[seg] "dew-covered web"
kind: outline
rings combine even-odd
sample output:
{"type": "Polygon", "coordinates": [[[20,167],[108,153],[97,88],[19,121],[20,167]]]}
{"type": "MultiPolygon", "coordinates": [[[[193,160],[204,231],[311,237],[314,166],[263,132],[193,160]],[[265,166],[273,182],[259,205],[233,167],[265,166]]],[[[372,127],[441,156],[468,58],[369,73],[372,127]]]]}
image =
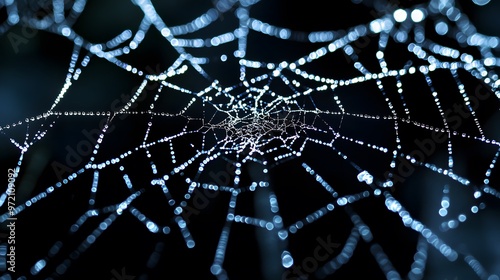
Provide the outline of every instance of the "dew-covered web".
{"type": "Polygon", "coordinates": [[[58,0],[37,2],[0,0],[3,40],[18,49],[43,35],[50,39],[39,42],[60,50],[68,69],[38,80],[21,105],[49,99],[49,107],[40,110],[14,109],[11,96],[24,84],[22,67],[10,70],[2,81],[17,76],[10,92],[1,87],[2,117],[0,124],[3,165],[18,172],[13,188],[5,187],[1,198],[4,227],[16,217],[16,260],[14,273],[3,266],[3,279],[186,279],[311,279],[324,278],[355,279],[368,273],[372,279],[498,279],[500,275],[497,160],[500,153],[498,129],[499,81],[497,73],[500,38],[481,34],[453,0],[422,2],[353,1],[340,4],[334,12],[323,3],[302,3],[300,8],[257,0],[221,0],[175,9],[175,5],[140,0],[112,4],[58,0]],[[121,4],[136,13],[124,16],[139,17],[137,25],[91,38],[79,23],[101,7],[110,19],[121,4]],[[146,62],[150,49],[141,49],[148,44],[161,51],[155,64],[146,62]],[[15,193],[17,205],[8,212],[7,198],[15,193]],[[27,115],[13,120],[20,111],[27,115]]]}

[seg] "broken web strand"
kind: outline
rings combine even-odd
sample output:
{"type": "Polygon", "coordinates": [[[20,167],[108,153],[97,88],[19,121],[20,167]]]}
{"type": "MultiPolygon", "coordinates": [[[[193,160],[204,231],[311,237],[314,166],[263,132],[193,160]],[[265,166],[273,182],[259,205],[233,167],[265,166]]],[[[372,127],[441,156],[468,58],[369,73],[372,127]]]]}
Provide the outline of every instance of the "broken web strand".
{"type": "MultiPolygon", "coordinates": [[[[139,1],[138,4],[142,7],[148,10],[149,14],[147,16],[149,20],[153,19],[157,19],[157,15],[151,13],[150,4],[149,2],[143,1],[139,1]]],[[[162,33],[162,34],[167,32],[164,28],[160,21],[156,21],[155,27],[156,26],[159,30],[161,27],[162,33]]],[[[377,259],[383,258],[383,254],[377,249],[374,249],[375,254],[377,259]]],[[[91,52],[95,52],[99,56],[100,53],[101,55],[104,53],[101,53],[98,47],[90,47],[91,52]]],[[[191,65],[196,69],[201,73],[204,74],[204,72],[200,70],[200,66],[196,63],[195,63],[191,65]]],[[[123,67],[129,71],[134,72],[133,68],[128,65],[122,65],[123,67]]],[[[422,163],[418,163],[418,164],[422,164],[431,169],[436,169],[436,167],[432,165],[422,163]]],[[[379,21],[373,24],[375,27],[377,24],[381,24],[381,23],[385,24],[389,23],[386,21],[379,21]]],[[[239,44],[240,48],[239,51],[244,52],[243,48],[245,44],[239,44]]],[[[285,257],[283,257],[284,262],[287,263],[289,262],[284,260],[286,257],[287,261],[289,258],[288,254],[285,254],[285,257]]],[[[309,57],[314,57],[314,54],[313,56],[309,56],[305,61],[307,61],[304,63],[310,62],[311,58],[309,57]]],[[[363,180],[367,178],[369,178],[369,173],[365,174],[363,174],[367,176],[362,176],[363,180]]],[[[134,212],[134,216],[141,217],[143,217],[135,211],[134,212]]],[[[346,139],[349,141],[353,141],[347,137],[344,136],[340,138],[346,139]]],[[[191,62],[196,61],[195,59],[189,59],[187,60],[191,62]]],[[[299,60],[298,63],[301,64],[303,60],[299,60]]],[[[110,60],[114,60],[114,62],[119,64],[116,60],[112,59],[110,60]]],[[[125,111],[121,113],[132,113],[130,112],[125,112],[125,111]]],[[[322,51],[317,52],[321,54],[322,54],[322,51]]],[[[243,14],[242,18],[244,18],[244,13],[241,14],[243,14]]],[[[280,71],[276,72],[274,72],[279,74],[280,71]]],[[[378,146],[373,148],[378,149],[378,146]]],[[[442,171],[442,173],[448,173],[443,171],[442,171]]],[[[183,51],[183,48],[179,50],[183,51]]],[[[282,69],[278,68],[276,69],[280,70],[282,69]]],[[[233,4],[236,2],[234,0],[233,4]]],[[[243,72],[245,71],[241,70],[243,74],[243,72]]],[[[339,83],[342,84],[342,81],[339,83]]],[[[223,2],[221,1],[221,3],[225,3],[223,2]]],[[[166,39],[170,39],[172,38],[168,38],[166,39]]],[[[171,44],[173,44],[171,40],[171,44]]],[[[318,141],[314,141],[312,142],[316,142],[318,141]]],[[[450,151],[451,153],[451,149],[450,147],[450,151]]],[[[127,182],[127,186],[129,185],[127,182]]],[[[390,268],[389,271],[391,271],[390,268]]],[[[146,11],[145,14],[147,13],[146,11]]],[[[317,58],[312,58],[315,59],[317,58]]],[[[381,75],[376,75],[379,76],[381,75]]],[[[438,170],[433,170],[436,171],[438,170]]]]}

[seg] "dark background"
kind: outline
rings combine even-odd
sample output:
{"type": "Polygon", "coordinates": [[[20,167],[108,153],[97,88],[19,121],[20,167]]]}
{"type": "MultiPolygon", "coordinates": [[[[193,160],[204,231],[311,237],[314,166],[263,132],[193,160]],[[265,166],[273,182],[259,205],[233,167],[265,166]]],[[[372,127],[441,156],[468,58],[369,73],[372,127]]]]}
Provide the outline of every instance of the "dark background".
{"type": "MultiPolygon", "coordinates": [[[[229,195],[223,192],[210,200],[210,205],[192,218],[189,227],[197,243],[195,248],[187,249],[178,228],[172,221],[173,214],[159,190],[150,190],[132,205],[150,218],[172,229],[169,235],[151,235],[135,217],[125,214],[103,233],[91,247],[73,261],[64,275],[57,278],[56,270],[107,215],[103,215],[90,221],[75,234],[68,234],[68,229],[86,210],[93,174],[87,172],[61,190],[19,215],[16,231],[18,271],[27,276],[32,265],[38,260],[47,256],[52,245],[59,241],[64,244],[59,254],[52,258],[39,277],[65,279],[113,279],[113,270],[120,272],[123,267],[130,276],[148,275],[150,279],[213,279],[209,271],[226,214],[229,195]],[[156,268],[147,268],[147,261],[156,249],[161,255],[156,268]]],[[[44,31],[38,31],[16,50],[5,35],[0,38],[0,126],[6,125],[47,111],[63,85],[73,46],[68,40],[44,31]]],[[[464,187],[428,170],[418,169],[405,183],[398,185],[393,193],[416,218],[429,225],[449,244],[461,249],[462,254],[472,254],[492,273],[500,273],[500,250],[497,201],[489,201],[487,210],[474,216],[457,231],[441,233],[436,229],[442,221],[437,213],[443,185],[448,184],[456,191],[457,212],[468,210],[470,191],[461,192],[464,187]]],[[[366,188],[356,180],[357,171],[330,149],[310,145],[301,159],[283,163],[271,171],[269,180],[277,196],[285,225],[291,224],[330,202],[312,176],[306,176],[300,163],[307,162],[342,195],[355,193],[366,188]]],[[[16,196],[19,205],[60,180],[53,170],[53,162],[68,163],[68,153],[86,139],[82,132],[99,128],[103,117],[60,117],[46,136],[26,154],[16,196]]],[[[373,20],[372,8],[341,1],[332,5],[326,1],[309,1],[305,4],[288,1],[264,1],[251,8],[250,15],[262,21],[300,31],[341,30],[373,20]]],[[[141,79],[102,60],[94,58],[57,108],[61,111],[109,111],[113,102],[134,91],[141,79]]],[[[416,233],[404,227],[396,214],[387,211],[380,197],[353,204],[352,210],[360,215],[402,276],[409,271],[418,238],[416,233]]],[[[74,26],[75,30],[90,42],[104,42],[126,29],[136,30],[143,13],[128,1],[91,1],[74,26]]],[[[261,251],[263,233],[251,226],[233,223],[224,265],[231,279],[260,279],[264,277],[262,261],[269,261],[261,252],[274,252],[271,247],[261,251]]],[[[313,254],[318,238],[330,238],[343,246],[353,225],[344,209],[337,209],[289,238],[289,248],[298,264],[313,254]]],[[[282,62],[317,49],[317,45],[282,41],[251,33],[248,40],[248,57],[259,61],[282,62]]],[[[123,59],[138,68],[158,73],[169,67],[177,57],[175,51],[151,28],[141,47],[123,59]]],[[[141,116],[130,116],[115,122],[115,128],[100,151],[99,159],[108,159],[141,143],[149,118],[141,116]]],[[[454,143],[458,169],[474,180],[479,181],[496,150],[477,141],[458,141],[454,143]]],[[[185,23],[212,7],[211,1],[153,1],[156,9],[169,27],[185,23]]],[[[384,278],[366,243],[360,240],[352,259],[332,277],[339,279],[357,279],[369,273],[372,280],[384,278]]],[[[222,64],[216,60],[223,53],[230,55],[237,45],[234,41],[226,46],[192,51],[216,61],[206,68],[210,76],[226,86],[238,84],[238,65],[233,58],[222,64]]],[[[475,279],[475,275],[462,259],[451,263],[430,247],[425,279],[475,279]]],[[[359,122],[346,120],[341,133],[349,136],[385,146],[393,145],[392,127],[383,122],[359,122]]],[[[498,0],[480,8],[469,1],[458,2],[480,32],[500,36],[500,27],[495,12],[500,10],[498,0]]],[[[373,83],[340,91],[348,111],[359,113],[386,114],[386,109],[377,106],[370,92],[377,89],[373,83]]],[[[350,159],[381,178],[391,159],[369,149],[339,141],[337,148],[347,154],[350,159]]],[[[433,104],[428,92],[422,93],[425,81],[408,79],[404,83],[412,111],[425,124],[439,123],[439,118],[427,111],[433,104]]],[[[23,125],[0,135],[0,164],[4,170],[15,166],[20,154],[9,139],[23,139],[25,134],[37,131],[41,122],[32,122],[29,128],[23,125]]],[[[115,166],[100,173],[99,201],[103,206],[121,201],[126,195],[120,173],[115,166]]],[[[145,154],[138,152],[122,163],[137,188],[148,185],[153,176],[145,154]]],[[[345,78],[355,74],[353,64],[341,55],[312,64],[313,70],[321,75],[345,78]]],[[[490,99],[480,105],[479,118],[492,139],[497,139],[498,100],[490,99]]],[[[152,137],[176,133],[184,120],[173,118],[154,121],[152,137]]],[[[258,216],[258,198],[250,193],[239,196],[237,212],[243,215],[258,216]]],[[[230,11],[202,34],[207,37],[231,30],[236,22],[230,11]]],[[[408,57],[403,44],[393,44],[387,55],[394,69],[399,69],[408,57]]],[[[175,81],[188,89],[197,90],[207,87],[207,80],[193,72],[175,81]]],[[[171,170],[169,148],[164,145],[152,150],[153,159],[160,169],[171,170]]],[[[194,152],[186,143],[198,143],[199,139],[189,137],[173,142],[180,163],[194,152]]],[[[376,39],[357,53],[367,67],[375,67],[376,39]]],[[[187,99],[180,95],[162,97],[159,108],[165,110],[182,108],[187,99]]],[[[401,131],[409,152],[414,138],[425,137],[420,130],[403,127],[401,131]]],[[[446,145],[441,145],[428,161],[445,167],[446,145]]],[[[449,81],[436,72],[436,88],[447,90],[449,81]]],[[[88,155],[74,158],[74,172],[88,161],[88,155]]],[[[478,82],[464,74],[463,81],[472,93],[478,82]]],[[[241,185],[251,181],[253,167],[249,165],[241,185]]],[[[473,134],[474,126],[467,122],[459,131],[473,134]]],[[[225,161],[215,161],[213,168],[217,171],[225,170],[225,161]]],[[[16,26],[8,32],[24,34],[23,26],[16,26]]],[[[401,6],[408,7],[424,1],[405,1],[401,6]]],[[[181,178],[175,178],[182,188],[179,194],[187,187],[181,178]]],[[[147,109],[149,98],[139,107],[147,109]]],[[[448,105],[456,101],[450,97],[448,105]]]]}

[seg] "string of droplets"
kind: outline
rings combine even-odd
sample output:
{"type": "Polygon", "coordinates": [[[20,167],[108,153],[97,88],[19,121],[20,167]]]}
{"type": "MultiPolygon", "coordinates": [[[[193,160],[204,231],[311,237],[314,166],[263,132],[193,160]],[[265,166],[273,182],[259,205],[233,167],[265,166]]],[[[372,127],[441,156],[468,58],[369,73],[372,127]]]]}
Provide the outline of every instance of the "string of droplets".
{"type": "MultiPolygon", "coordinates": [[[[374,177],[334,146],[334,142],[342,140],[394,155],[390,165],[391,173],[396,172],[396,158],[400,156],[465,185],[470,185],[471,181],[454,173],[452,137],[462,137],[498,146],[497,141],[486,138],[456,71],[462,68],[487,85],[499,96],[498,87],[500,83],[498,76],[486,69],[499,65],[491,50],[498,47],[499,39],[477,33],[465,15],[454,6],[452,1],[431,1],[429,5],[406,10],[388,11],[387,15],[348,30],[305,33],[271,25],[250,17],[248,8],[259,1],[217,1],[213,8],[187,24],[169,28],[149,1],[133,1],[145,14],[136,34],[128,29],[106,43],[96,44],[85,41],[71,26],[86,5],[84,0],[74,2],[69,16],[64,19],[64,11],[68,8],[64,2],[54,0],[54,14],[36,22],[18,11],[18,1],[0,1],[0,5],[7,7],[8,19],[2,28],[3,33],[22,19],[33,28],[54,32],[71,40],[75,46],[64,85],[48,112],[0,128],[5,135],[13,127],[25,124],[33,126],[40,121],[55,117],[49,128],[61,117],[80,116],[107,116],[108,120],[92,153],[97,156],[109,125],[118,114],[143,114],[151,117],[142,144],[113,158],[97,164],[94,157],[82,168],[16,208],[15,215],[75,179],[84,172],[94,173],[88,210],[71,226],[71,232],[75,232],[91,217],[108,216],[76,249],[74,253],[83,253],[124,211],[128,211],[154,233],[170,234],[169,225],[160,226],[132,206],[133,201],[145,191],[134,186],[121,163],[132,154],[144,149],[149,158],[149,147],[167,142],[172,152],[172,163],[177,164],[172,140],[202,131],[203,143],[189,160],[178,165],[171,172],[152,181],[151,186],[161,187],[176,216],[175,220],[189,248],[195,247],[195,243],[183,217],[183,208],[196,188],[227,192],[231,194],[225,226],[222,230],[211,271],[221,279],[225,277],[224,258],[232,223],[243,223],[275,231],[285,244],[289,233],[294,233],[337,208],[344,208],[354,222],[353,230],[340,254],[319,270],[324,275],[331,274],[349,260],[360,237],[371,246],[371,251],[387,278],[401,278],[380,245],[375,242],[369,228],[348,205],[372,196],[384,195],[387,208],[399,214],[404,224],[421,234],[414,263],[408,277],[416,280],[423,276],[428,244],[432,245],[451,261],[458,258],[457,252],[438,238],[434,232],[412,217],[386,189],[394,186],[391,175],[380,183],[374,177]],[[300,157],[307,143],[313,143],[330,148],[359,171],[358,180],[370,186],[367,191],[342,197],[318,174],[304,162],[303,167],[332,197],[332,202],[287,227],[283,225],[276,196],[271,192],[269,200],[274,218],[269,221],[236,214],[235,209],[239,193],[269,187],[268,181],[257,181],[246,187],[239,186],[240,167],[249,160],[263,163],[262,175],[264,179],[269,168],[290,157],[300,157]],[[133,74],[144,77],[142,84],[124,108],[117,112],[59,112],[54,110],[94,56],[102,58],[133,74]],[[203,65],[211,62],[208,58],[194,57],[186,49],[216,47],[233,41],[238,41],[238,48],[232,55],[239,59],[241,80],[244,87],[248,88],[262,81],[278,79],[291,88],[294,94],[287,96],[274,92],[268,86],[257,90],[258,95],[249,99],[260,107],[244,103],[233,95],[239,87],[224,88],[203,69],[203,65]],[[403,102],[404,98],[401,77],[423,73],[440,112],[444,128],[437,128],[411,120],[411,112],[404,102],[405,116],[400,116],[387,96],[382,81],[390,76],[396,78],[398,91],[403,102]],[[454,78],[477,128],[479,136],[454,131],[449,127],[429,73],[439,69],[449,70],[454,78]],[[293,61],[276,63],[255,61],[246,57],[246,38],[250,30],[281,39],[313,43],[331,43],[293,61]],[[449,162],[447,168],[420,161],[410,154],[405,154],[399,138],[399,127],[404,123],[431,131],[447,133],[449,162]],[[179,54],[177,60],[161,74],[151,76],[118,58],[138,48],[151,26],[158,30],[179,54]],[[150,129],[158,117],[183,116],[187,123],[196,121],[185,114],[196,101],[215,107],[217,114],[227,114],[230,119],[225,123],[207,123],[199,130],[188,130],[156,140],[147,140],[150,129]],[[336,116],[389,121],[394,122],[394,140],[396,148],[384,147],[341,134],[341,125],[329,124],[325,117],[336,116]],[[385,116],[351,113],[346,110],[336,92],[340,88],[375,81],[390,110],[390,115],[385,116]],[[149,111],[132,111],[132,106],[143,92],[148,81],[161,81],[155,101],[160,98],[163,87],[194,96],[179,113],[154,112],[154,102],[149,111]],[[99,173],[115,164],[123,174],[123,180],[131,195],[121,203],[93,210],[99,183],[99,173]],[[300,68],[329,54],[342,51],[351,58],[360,76],[345,80],[322,77],[305,71],[300,68]],[[207,164],[218,158],[231,154],[236,155],[236,174],[231,186],[221,186],[196,181],[207,164]],[[390,38],[401,43],[409,43],[408,51],[430,64],[418,67],[409,66],[399,70],[390,70],[385,60],[385,46],[390,38]],[[480,60],[454,49],[439,45],[427,39],[423,31],[423,21],[429,16],[443,19],[435,25],[437,34],[451,36],[461,43],[478,47],[482,56],[480,60]],[[380,73],[371,73],[360,62],[351,45],[359,38],[379,33],[379,50],[376,55],[381,69],[380,73]],[[208,26],[236,6],[235,16],[240,20],[238,28],[211,38],[183,39],[178,36],[197,32],[208,26]],[[280,109],[305,115],[316,115],[327,125],[332,137],[327,141],[309,137],[315,126],[292,119],[292,124],[285,124],[288,118],[278,117],[280,109]],[[281,131],[293,126],[298,136],[274,136],[263,142],[248,131],[240,131],[232,125],[243,120],[237,113],[244,108],[250,108],[251,118],[264,119],[271,116],[271,121],[247,124],[243,129],[255,129],[260,137],[274,130],[281,131]],[[178,75],[185,75],[190,66],[207,79],[208,85],[204,91],[194,92],[168,82],[169,78],[178,75]],[[167,186],[171,177],[181,173],[188,167],[195,164],[200,161],[197,175],[190,178],[184,174],[189,188],[182,201],[178,202],[171,194],[167,186]],[[301,97],[324,93],[332,94],[339,111],[306,110],[297,102],[301,97]],[[268,154],[277,149],[266,150],[266,144],[275,139],[282,142],[281,149],[289,151],[280,154],[269,163],[250,153],[241,159],[238,150],[250,142],[258,154],[268,154]],[[211,132],[225,129],[229,135],[222,139],[216,139],[217,145],[205,147],[211,132]],[[247,79],[246,67],[267,69],[270,73],[247,79]],[[318,83],[315,89],[301,86],[300,79],[318,83]],[[220,94],[227,98],[227,103],[212,103],[213,97],[220,94]],[[256,102],[266,93],[275,99],[270,102],[256,102]],[[452,58],[455,62],[442,62],[437,56],[452,58]],[[299,140],[303,141],[298,150],[291,144],[299,140]],[[411,29],[414,33],[413,43],[409,37],[411,29]]],[[[31,273],[38,274],[63,245],[57,241],[46,256],[33,266],[31,273]]],[[[285,250],[281,253],[283,267],[289,268],[295,263],[291,253],[285,250]]],[[[475,192],[474,196],[477,200],[484,194],[498,195],[493,187],[485,186],[475,192]]],[[[17,170],[21,168],[24,155],[32,144],[23,145],[11,140],[21,152],[17,170]]],[[[463,259],[481,276],[487,273],[477,268],[477,260],[468,255],[463,259]]],[[[483,180],[486,185],[498,157],[497,152],[483,180]]],[[[71,262],[69,258],[58,266],[57,273],[64,274],[71,262]]],[[[32,138],[40,141],[48,131],[40,129],[32,138]]],[[[484,202],[470,208],[472,214],[485,207],[484,202]]],[[[442,202],[443,209],[449,208],[448,199],[445,195],[442,202]]],[[[452,220],[443,227],[456,228],[456,220],[452,220]]],[[[467,214],[460,214],[457,221],[465,222],[467,214]]],[[[151,162],[152,174],[158,174],[155,163],[151,162]]],[[[1,222],[10,217],[7,213],[1,216],[1,222]]],[[[4,204],[7,192],[1,197],[4,204]]],[[[228,58],[225,53],[220,60],[228,58]]],[[[25,142],[31,137],[28,132],[25,142]]]]}

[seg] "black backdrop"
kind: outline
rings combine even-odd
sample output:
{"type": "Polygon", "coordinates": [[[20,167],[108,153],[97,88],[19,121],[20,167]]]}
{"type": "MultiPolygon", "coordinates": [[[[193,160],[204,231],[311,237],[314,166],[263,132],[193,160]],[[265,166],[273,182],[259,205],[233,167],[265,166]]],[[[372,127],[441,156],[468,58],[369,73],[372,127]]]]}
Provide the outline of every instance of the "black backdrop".
{"type": "MultiPolygon", "coordinates": [[[[138,220],[129,216],[120,217],[88,250],[74,261],[61,279],[113,279],[113,270],[126,269],[127,274],[137,276],[147,271],[150,279],[211,279],[210,269],[219,235],[223,226],[229,195],[222,194],[213,199],[208,207],[193,218],[189,227],[198,244],[194,249],[188,250],[177,228],[171,224],[172,234],[151,236],[138,220]],[[161,246],[163,250],[157,268],[146,270],[146,263],[152,252],[161,246]]],[[[0,101],[1,126],[46,111],[62,87],[73,44],[54,34],[38,31],[24,44],[13,47],[7,35],[0,38],[0,101]]],[[[85,173],[79,180],[41,202],[38,208],[29,209],[19,216],[17,232],[17,269],[25,276],[35,261],[45,257],[53,244],[61,240],[66,257],[101,220],[91,221],[73,235],[67,233],[70,225],[78,219],[87,201],[93,174],[85,173]]],[[[294,2],[290,1],[264,1],[251,8],[251,14],[263,21],[301,31],[344,29],[373,19],[371,9],[345,1],[332,4],[325,1],[294,2]]],[[[103,118],[61,118],[53,132],[33,152],[26,155],[24,176],[17,193],[19,203],[39,193],[59,180],[51,163],[68,161],[68,155],[84,138],[82,130],[92,131],[103,118]]],[[[101,60],[93,60],[60,106],[60,111],[109,111],[112,102],[122,95],[129,95],[141,81],[101,60]]],[[[381,200],[369,200],[352,207],[367,223],[398,271],[403,275],[410,269],[418,235],[402,226],[399,218],[386,210],[381,200]]],[[[299,161],[291,161],[277,167],[269,176],[278,197],[284,221],[289,223],[317,209],[328,201],[311,177],[303,176],[299,178],[289,175],[303,172],[299,161]]],[[[126,28],[136,29],[143,14],[129,1],[88,1],[86,9],[73,28],[91,42],[104,41],[126,28]]],[[[232,228],[225,265],[231,279],[263,279],[258,229],[236,223],[232,228]]],[[[319,237],[331,239],[343,245],[353,226],[343,211],[335,211],[290,238],[290,250],[299,262],[311,255],[319,237]]],[[[445,237],[450,241],[474,248],[475,254],[498,273],[498,241],[493,236],[498,233],[493,211],[475,220],[459,234],[445,237]]],[[[357,187],[353,169],[330,150],[312,146],[304,154],[303,159],[342,193],[352,193],[357,187]]],[[[418,219],[433,221],[426,206],[438,203],[440,188],[434,190],[429,182],[440,184],[438,175],[424,171],[414,176],[394,193],[418,219]]],[[[162,71],[174,61],[176,55],[161,38],[151,30],[141,48],[125,59],[140,69],[149,69],[153,72],[162,71]]],[[[248,56],[265,61],[289,60],[317,47],[279,41],[250,35],[248,56]]],[[[116,123],[116,129],[109,137],[109,143],[99,156],[106,158],[140,141],[148,120],[144,117],[129,117],[116,123]]],[[[155,6],[168,25],[182,24],[207,10],[212,2],[190,1],[155,1],[155,6]]],[[[361,242],[351,261],[335,275],[339,279],[356,279],[368,273],[370,279],[384,278],[365,243],[361,242]]],[[[464,263],[449,263],[431,247],[428,279],[471,279],[475,277],[464,263]]],[[[479,8],[468,1],[459,1],[465,12],[483,33],[500,35],[493,13],[499,9],[497,2],[479,8]]],[[[341,149],[370,170],[383,174],[388,159],[350,145],[339,144],[341,149]]],[[[167,221],[171,211],[159,198],[162,193],[152,191],[134,205],[149,217],[167,221]]],[[[151,178],[146,156],[138,153],[124,164],[136,185],[147,185],[151,178]]],[[[389,144],[384,126],[353,123],[344,133],[389,144]]],[[[238,69],[233,60],[224,65],[214,64],[208,73],[228,86],[238,82],[238,69]]],[[[2,135],[0,159],[3,169],[15,166],[19,155],[10,142],[10,136],[2,135]]],[[[100,188],[109,187],[99,196],[105,201],[119,195],[112,188],[120,178],[120,172],[110,171],[100,177],[100,188]]],[[[333,73],[339,76],[348,75],[349,61],[315,64],[317,73],[333,73]]],[[[358,98],[346,101],[346,105],[358,112],[377,111],[361,92],[358,98]]],[[[241,200],[238,210],[250,216],[255,215],[255,198],[249,195],[241,200]]],[[[415,98],[412,106],[428,124],[436,120],[426,114],[426,101],[415,98]]],[[[206,84],[203,78],[190,76],[178,82],[196,90],[206,84]]],[[[215,34],[237,21],[232,17],[220,18],[208,35],[215,34]]],[[[366,58],[368,68],[377,46],[373,42],[360,50],[359,57],[366,58]]],[[[56,257],[40,275],[40,280],[48,277],[65,258],[56,257]]],[[[215,58],[235,47],[231,44],[216,50],[201,50],[203,55],[215,58]]],[[[396,44],[390,54],[396,66],[405,58],[405,52],[396,44]]],[[[486,124],[498,104],[488,100],[481,118],[486,124]]],[[[408,95],[417,94],[423,81],[408,81],[408,95]]],[[[475,152],[467,149],[469,143],[456,143],[464,149],[463,158],[474,161],[475,152]]],[[[175,122],[155,125],[164,129],[164,135],[175,129],[175,122]]],[[[404,130],[408,143],[418,135],[418,131],[404,130]]],[[[472,179],[484,165],[468,167],[472,179]]],[[[178,158],[186,157],[189,153],[179,143],[178,158]]],[[[88,160],[89,155],[70,159],[81,165],[88,160]]],[[[165,101],[167,106],[184,100],[172,97],[165,101]]],[[[10,31],[21,35],[24,30],[19,25],[10,31]]],[[[410,7],[420,1],[405,1],[401,6],[410,7]]],[[[435,86],[447,87],[444,79],[435,86]]],[[[20,129],[11,133],[22,135],[25,131],[20,129]]]]}

